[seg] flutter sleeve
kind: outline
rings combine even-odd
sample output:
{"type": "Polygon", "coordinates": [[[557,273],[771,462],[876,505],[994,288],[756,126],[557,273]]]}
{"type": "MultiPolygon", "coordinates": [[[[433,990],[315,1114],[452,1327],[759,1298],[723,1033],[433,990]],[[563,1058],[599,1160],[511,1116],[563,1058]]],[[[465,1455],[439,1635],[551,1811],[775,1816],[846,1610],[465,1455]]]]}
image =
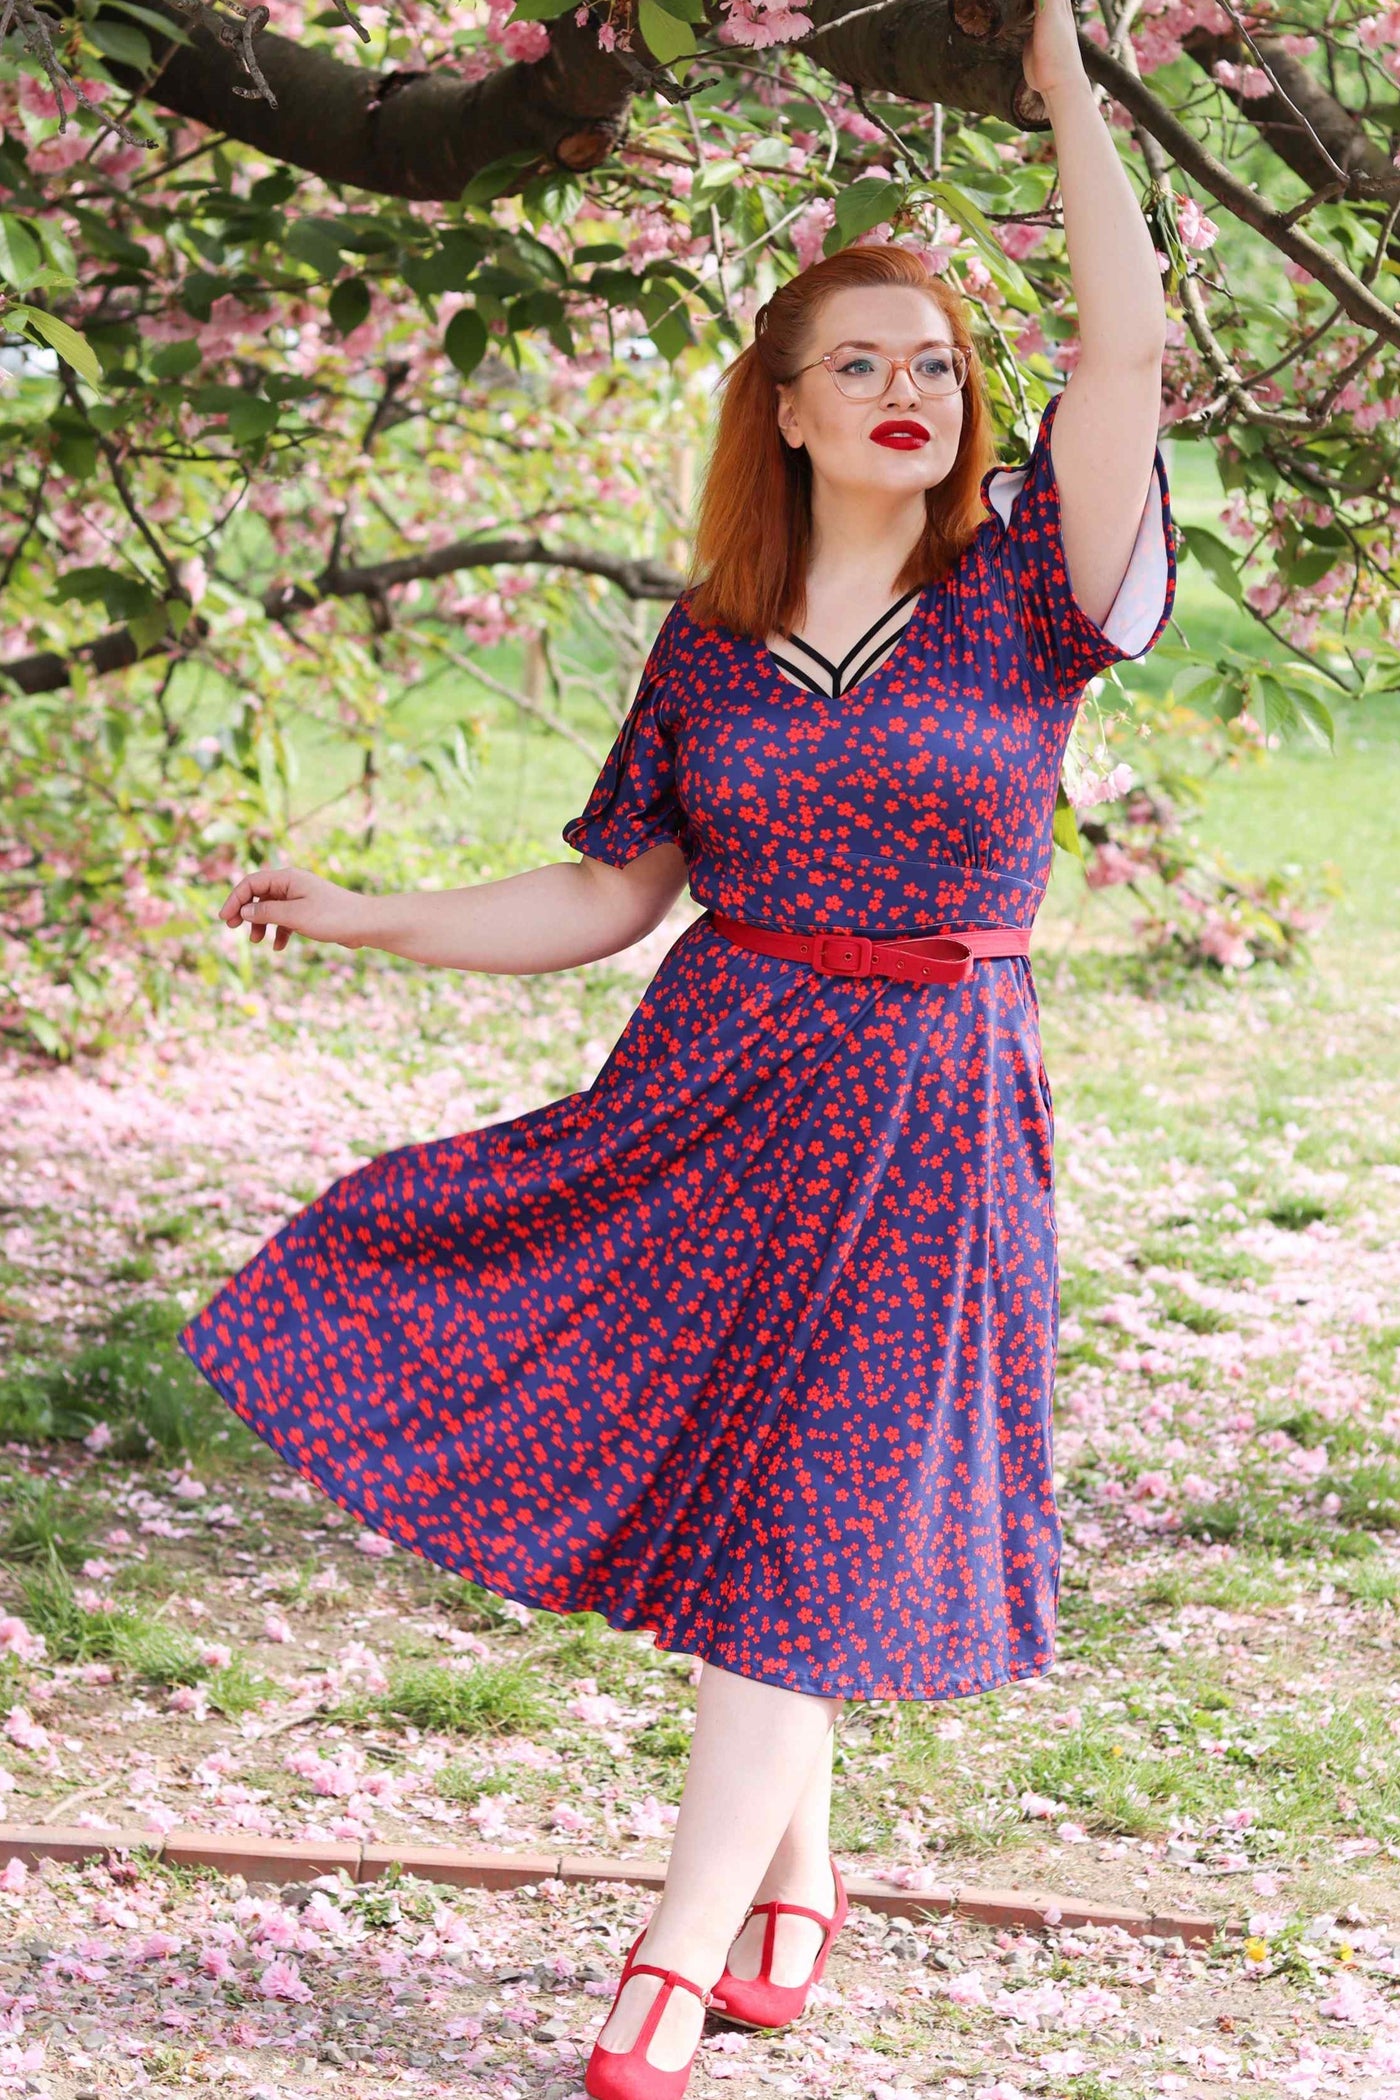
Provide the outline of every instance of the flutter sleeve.
{"type": "Polygon", "coordinates": [[[1165,467],[1159,450],[1127,572],[1101,627],[1082,609],[1071,589],[1062,538],[1060,496],[1051,453],[1051,432],[1061,394],[1047,403],[1029,461],[1022,467],[993,469],[983,480],[983,499],[992,516],[992,558],[999,569],[1005,598],[1031,669],[1058,699],[1077,702],[1088,680],[1117,661],[1146,654],[1162,634],[1173,605],[1176,579],[1175,539],[1165,467]]]}
{"type": "Polygon", "coordinates": [[[663,703],[672,669],[671,655],[678,615],[674,605],[664,620],[644,666],[637,693],[582,812],[563,826],[563,840],[582,854],[620,868],[651,848],[669,841],[686,847],[685,816],[677,791],[674,741],[663,720],[663,703]]]}

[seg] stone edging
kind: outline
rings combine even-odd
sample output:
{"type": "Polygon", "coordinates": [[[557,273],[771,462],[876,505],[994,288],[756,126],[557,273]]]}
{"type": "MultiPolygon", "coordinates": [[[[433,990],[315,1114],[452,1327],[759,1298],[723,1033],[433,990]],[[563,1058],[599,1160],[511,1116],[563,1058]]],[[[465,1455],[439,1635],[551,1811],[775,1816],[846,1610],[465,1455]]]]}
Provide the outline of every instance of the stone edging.
{"type": "MultiPolygon", "coordinates": [[[[279,1839],[234,1832],[178,1828],[167,1834],[120,1827],[0,1825],[0,1864],[15,1857],[32,1866],[44,1858],[70,1863],[143,1848],[172,1866],[204,1866],[254,1882],[284,1883],[345,1870],[353,1883],[369,1882],[395,1865],[425,1880],[490,1889],[527,1886],[552,1877],[568,1883],[624,1883],[659,1891],[666,1873],[660,1864],[589,1854],[509,1853],[456,1847],[279,1839]]],[[[1136,1936],[1178,1937],[1187,1944],[1208,1944],[1218,1932],[1218,1920],[1198,1914],[1156,1914],[1020,1886],[1000,1888],[951,1883],[916,1892],[857,1875],[846,1880],[851,1903],[886,1914],[915,1920],[949,1912],[995,1926],[1030,1928],[1116,1925],[1136,1936]]]]}

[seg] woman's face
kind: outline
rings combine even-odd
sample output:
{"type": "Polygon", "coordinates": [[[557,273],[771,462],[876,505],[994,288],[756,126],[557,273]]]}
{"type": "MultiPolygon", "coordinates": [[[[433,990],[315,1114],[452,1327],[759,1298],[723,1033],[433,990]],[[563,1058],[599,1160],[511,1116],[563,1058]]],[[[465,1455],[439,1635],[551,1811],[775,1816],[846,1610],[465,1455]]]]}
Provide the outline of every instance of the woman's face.
{"type": "Polygon", "coordinates": [[[882,351],[890,357],[917,359],[922,352],[953,349],[952,327],[936,301],[912,286],[884,285],[846,288],[830,295],[818,309],[801,363],[812,367],[778,388],[780,429],[790,446],[806,445],[814,475],[834,486],[867,491],[886,490],[895,498],[939,485],[953,469],[961,440],[964,409],[963,392],[931,396],[919,392],[908,370],[894,369],[883,392],[868,400],[850,398],[839,390],[828,368],[814,362],[826,353],[843,349],[842,365],[853,345],[882,351]],[[928,435],[921,443],[886,443],[874,434],[893,422],[911,422],[928,435]]]}

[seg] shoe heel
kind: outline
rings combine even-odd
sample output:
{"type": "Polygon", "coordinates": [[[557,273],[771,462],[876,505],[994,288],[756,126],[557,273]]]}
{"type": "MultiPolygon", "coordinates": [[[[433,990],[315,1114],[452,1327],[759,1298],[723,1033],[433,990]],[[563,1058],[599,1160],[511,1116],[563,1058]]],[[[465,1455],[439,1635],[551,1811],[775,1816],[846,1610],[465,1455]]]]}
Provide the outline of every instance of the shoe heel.
{"type": "Polygon", "coordinates": [[[759,1974],[748,1979],[734,1977],[727,1967],[712,1991],[713,2010],[718,2020],[751,2031],[773,2031],[790,2026],[804,2013],[813,1985],[821,1981],[833,1941],[849,1914],[849,1899],[834,1855],[830,1861],[836,1895],[836,1906],[830,1918],[815,1910],[774,1900],[751,1906],[748,1916],[767,1914],[768,1920],[759,1974]],[[775,1984],[771,1975],[778,1917],[784,1914],[802,1915],[823,1926],[823,1940],[806,1983],[786,1987],[775,1984]]]}

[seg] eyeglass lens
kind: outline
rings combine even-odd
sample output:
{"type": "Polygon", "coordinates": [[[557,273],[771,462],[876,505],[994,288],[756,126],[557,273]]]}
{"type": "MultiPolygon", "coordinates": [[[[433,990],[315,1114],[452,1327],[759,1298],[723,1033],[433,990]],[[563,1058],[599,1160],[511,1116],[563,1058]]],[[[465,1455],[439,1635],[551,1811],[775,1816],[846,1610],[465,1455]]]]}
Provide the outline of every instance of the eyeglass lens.
{"type": "MultiPolygon", "coordinates": [[[[876,399],[888,389],[894,368],[891,360],[882,353],[842,348],[834,354],[831,367],[833,377],[839,389],[852,399],[876,399]]],[[[960,390],[965,367],[964,355],[959,349],[937,347],[922,352],[912,360],[910,368],[917,391],[927,396],[950,395],[960,390]]]]}

